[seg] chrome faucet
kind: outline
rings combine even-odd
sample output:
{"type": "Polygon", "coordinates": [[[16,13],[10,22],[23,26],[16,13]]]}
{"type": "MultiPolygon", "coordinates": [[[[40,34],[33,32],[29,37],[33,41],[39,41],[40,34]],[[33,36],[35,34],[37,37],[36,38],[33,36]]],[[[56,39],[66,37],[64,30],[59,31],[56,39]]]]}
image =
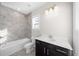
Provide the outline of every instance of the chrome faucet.
{"type": "Polygon", "coordinates": [[[49,35],[49,38],[53,38],[53,36],[51,35],[49,35]]]}

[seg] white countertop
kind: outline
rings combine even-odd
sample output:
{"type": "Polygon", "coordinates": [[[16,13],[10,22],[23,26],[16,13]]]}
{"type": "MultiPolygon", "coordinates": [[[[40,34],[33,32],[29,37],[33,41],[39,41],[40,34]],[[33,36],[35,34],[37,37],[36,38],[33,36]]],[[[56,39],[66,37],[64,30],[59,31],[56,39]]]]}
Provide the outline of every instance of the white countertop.
{"type": "Polygon", "coordinates": [[[52,44],[65,48],[71,50],[73,50],[71,46],[68,42],[60,40],[55,39],[57,40],[53,39],[51,39],[47,37],[36,37],[35,39],[39,40],[52,44]]]}

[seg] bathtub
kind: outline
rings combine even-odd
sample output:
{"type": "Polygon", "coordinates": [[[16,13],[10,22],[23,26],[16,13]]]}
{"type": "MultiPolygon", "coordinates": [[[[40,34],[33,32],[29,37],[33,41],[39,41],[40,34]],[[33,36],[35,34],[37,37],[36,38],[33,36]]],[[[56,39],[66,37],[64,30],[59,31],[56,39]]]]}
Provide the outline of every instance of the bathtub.
{"type": "Polygon", "coordinates": [[[4,44],[3,43],[0,47],[0,56],[7,56],[11,55],[16,52],[24,48],[24,45],[29,43],[30,41],[30,39],[26,38],[25,39],[15,40],[17,41],[8,42],[4,44]]]}

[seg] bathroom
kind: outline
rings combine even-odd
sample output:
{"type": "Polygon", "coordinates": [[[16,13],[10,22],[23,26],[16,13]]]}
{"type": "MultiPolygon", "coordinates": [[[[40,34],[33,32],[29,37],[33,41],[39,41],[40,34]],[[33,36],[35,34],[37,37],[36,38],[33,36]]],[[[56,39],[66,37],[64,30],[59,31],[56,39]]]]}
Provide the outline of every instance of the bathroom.
{"type": "Polygon", "coordinates": [[[78,23],[76,25],[76,22],[78,22],[78,16],[77,15],[79,7],[79,3],[75,2],[0,2],[0,56],[77,56],[79,55],[78,51],[79,52],[77,45],[78,45],[78,32],[76,32],[78,28],[78,23]]]}

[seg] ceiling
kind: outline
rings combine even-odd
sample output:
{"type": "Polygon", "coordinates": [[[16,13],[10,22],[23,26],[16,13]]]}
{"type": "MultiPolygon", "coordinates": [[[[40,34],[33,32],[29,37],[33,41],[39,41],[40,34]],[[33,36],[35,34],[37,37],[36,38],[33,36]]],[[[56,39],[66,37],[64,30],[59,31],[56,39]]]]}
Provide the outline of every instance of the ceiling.
{"type": "Polygon", "coordinates": [[[35,10],[36,9],[37,9],[47,3],[45,2],[1,2],[1,4],[5,6],[15,10],[25,14],[27,14],[35,10]]]}

